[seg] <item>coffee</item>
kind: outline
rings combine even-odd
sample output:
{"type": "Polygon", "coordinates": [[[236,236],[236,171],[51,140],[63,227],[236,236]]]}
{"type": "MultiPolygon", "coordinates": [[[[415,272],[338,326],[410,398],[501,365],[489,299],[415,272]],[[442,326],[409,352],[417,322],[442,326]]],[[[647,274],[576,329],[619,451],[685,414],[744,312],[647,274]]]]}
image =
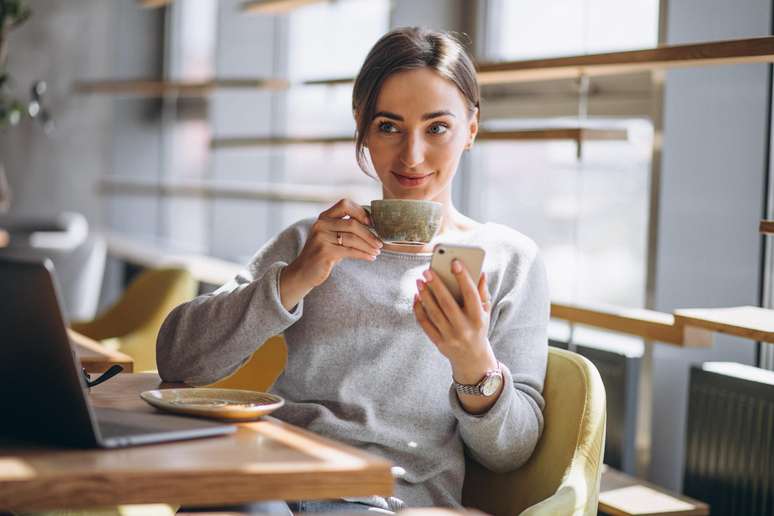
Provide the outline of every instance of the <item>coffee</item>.
{"type": "Polygon", "coordinates": [[[376,234],[384,243],[402,245],[424,245],[432,240],[439,230],[442,217],[442,204],[434,201],[401,199],[384,199],[371,201],[370,206],[363,206],[369,213],[376,234]]]}

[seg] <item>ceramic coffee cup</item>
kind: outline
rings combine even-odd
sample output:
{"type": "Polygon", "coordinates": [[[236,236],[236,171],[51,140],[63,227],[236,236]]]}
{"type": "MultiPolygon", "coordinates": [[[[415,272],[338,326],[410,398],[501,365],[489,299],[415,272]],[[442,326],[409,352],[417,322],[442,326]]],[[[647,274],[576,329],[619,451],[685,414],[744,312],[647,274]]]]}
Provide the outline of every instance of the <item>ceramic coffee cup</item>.
{"type": "Polygon", "coordinates": [[[373,200],[370,205],[362,206],[370,215],[375,232],[382,241],[389,244],[410,245],[423,245],[431,241],[440,228],[442,216],[442,204],[435,201],[398,199],[373,200]]]}

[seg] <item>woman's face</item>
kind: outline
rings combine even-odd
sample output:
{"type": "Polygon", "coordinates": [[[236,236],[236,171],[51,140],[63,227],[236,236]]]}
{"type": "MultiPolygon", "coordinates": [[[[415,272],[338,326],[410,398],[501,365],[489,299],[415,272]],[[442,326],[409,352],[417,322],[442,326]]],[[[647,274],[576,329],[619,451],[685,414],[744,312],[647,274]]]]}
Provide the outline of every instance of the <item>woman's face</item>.
{"type": "Polygon", "coordinates": [[[422,199],[444,201],[450,201],[450,186],[462,153],[472,142],[478,129],[477,116],[469,111],[468,106],[462,94],[454,84],[427,67],[393,74],[385,81],[378,96],[375,116],[369,127],[365,142],[377,174],[383,186],[384,198],[422,199]]]}

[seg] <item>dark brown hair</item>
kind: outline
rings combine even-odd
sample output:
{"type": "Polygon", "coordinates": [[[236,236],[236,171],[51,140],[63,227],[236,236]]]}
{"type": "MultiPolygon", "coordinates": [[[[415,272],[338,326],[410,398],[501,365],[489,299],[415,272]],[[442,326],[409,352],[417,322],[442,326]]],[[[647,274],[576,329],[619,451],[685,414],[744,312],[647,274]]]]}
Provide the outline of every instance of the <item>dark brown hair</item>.
{"type": "Polygon", "coordinates": [[[356,122],[356,158],[361,169],[368,174],[365,152],[365,139],[370,125],[375,114],[377,99],[384,81],[391,75],[401,71],[425,68],[430,68],[455,84],[468,103],[471,114],[480,104],[480,91],[473,62],[458,39],[450,33],[434,31],[417,27],[405,27],[392,30],[380,38],[368,54],[355,80],[353,91],[352,107],[356,122]]]}

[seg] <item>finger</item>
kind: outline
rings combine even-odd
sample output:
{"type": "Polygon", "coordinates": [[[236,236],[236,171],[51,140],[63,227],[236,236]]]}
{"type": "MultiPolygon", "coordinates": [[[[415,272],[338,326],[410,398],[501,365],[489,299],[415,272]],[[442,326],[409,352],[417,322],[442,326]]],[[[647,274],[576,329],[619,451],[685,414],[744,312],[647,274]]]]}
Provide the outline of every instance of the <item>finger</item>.
{"type": "Polygon", "coordinates": [[[345,198],[340,200],[330,208],[322,212],[321,216],[328,218],[342,218],[348,216],[358,221],[362,224],[367,226],[370,225],[370,219],[367,212],[359,205],[348,199],[345,198]]]}
{"type": "Polygon", "coordinates": [[[324,237],[325,241],[330,243],[338,247],[346,247],[356,249],[372,256],[378,256],[380,253],[380,249],[371,245],[355,234],[346,232],[330,232],[326,231],[324,237]]]}
{"type": "Polygon", "coordinates": [[[415,317],[420,326],[432,342],[438,345],[442,342],[441,334],[431,321],[430,321],[426,311],[421,302],[418,295],[415,295],[413,305],[415,317]]]}
{"type": "Polygon", "coordinates": [[[365,226],[355,219],[334,219],[323,219],[324,226],[334,232],[351,233],[357,236],[370,246],[379,249],[383,246],[382,242],[365,226]]]}
{"type": "Polygon", "coordinates": [[[482,306],[483,310],[488,313],[491,311],[491,299],[490,294],[488,290],[486,274],[485,272],[482,272],[478,284],[478,291],[482,306]]]}
{"type": "Polygon", "coordinates": [[[432,270],[425,270],[424,274],[427,284],[444,315],[453,327],[461,329],[465,326],[466,322],[464,314],[462,310],[452,294],[440,278],[432,270]]]}
{"type": "Polygon", "coordinates": [[[481,306],[482,299],[477,291],[477,288],[467,270],[458,259],[453,259],[451,268],[460,288],[463,299],[463,308],[466,314],[469,319],[480,318],[482,309],[481,306]]]}
{"type": "Polygon", "coordinates": [[[417,285],[419,292],[419,298],[427,314],[429,319],[435,326],[443,337],[449,337],[453,336],[452,326],[443,311],[439,306],[434,296],[427,283],[421,280],[417,280],[417,285]]]}
{"type": "Polygon", "coordinates": [[[334,248],[333,252],[337,257],[342,258],[348,258],[368,261],[373,262],[377,257],[369,253],[351,247],[343,246],[339,246],[334,243],[334,248]]]}

